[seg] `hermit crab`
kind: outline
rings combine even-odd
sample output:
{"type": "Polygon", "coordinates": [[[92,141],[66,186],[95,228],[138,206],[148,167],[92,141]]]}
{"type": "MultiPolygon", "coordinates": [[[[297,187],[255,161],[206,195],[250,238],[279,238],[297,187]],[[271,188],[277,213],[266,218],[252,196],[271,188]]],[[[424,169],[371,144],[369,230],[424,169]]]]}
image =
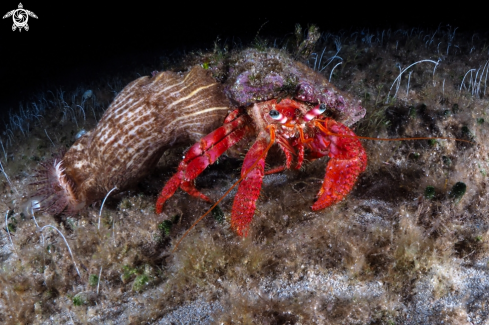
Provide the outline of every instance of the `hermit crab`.
{"type": "Polygon", "coordinates": [[[185,72],[164,71],[139,78],[126,86],[116,97],[94,129],[82,135],[64,155],[42,163],[35,176],[36,191],[32,195],[31,205],[49,213],[73,215],[88,205],[101,200],[109,193],[124,191],[146,176],[155,166],[165,150],[176,144],[195,143],[187,152],[176,173],[165,185],[157,201],[156,212],[161,213],[165,203],[179,187],[196,198],[212,201],[196,189],[194,182],[207,166],[213,163],[226,151],[242,140],[253,138],[253,142],[245,157],[231,215],[231,227],[241,236],[247,235],[254,214],[264,175],[280,172],[287,168],[300,168],[305,162],[329,155],[325,178],[316,201],[312,206],[313,211],[323,209],[343,199],[352,189],[358,177],[366,168],[366,154],[359,139],[349,127],[364,117],[365,111],[358,100],[338,90],[320,74],[292,58],[283,51],[275,49],[247,49],[235,53],[213,65],[194,65],[185,72]],[[282,166],[265,171],[265,160],[270,147],[276,143],[285,156],[285,162],[282,166]]]}
{"type": "Polygon", "coordinates": [[[325,177],[316,202],[312,206],[312,210],[321,210],[343,199],[352,189],[359,175],[365,170],[367,160],[366,153],[361,143],[348,126],[354,123],[364,116],[365,112],[359,102],[340,92],[322,76],[299,62],[294,61],[283,52],[276,50],[261,51],[248,50],[240,53],[230,60],[224,91],[230,100],[237,108],[227,116],[222,126],[201,139],[188,150],[180,164],[176,173],[165,185],[157,201],[156,212],[161,214],[165,202],[180,188],[192,196],[211,202],[211,200],[196,189],[194,182],[207,166],[213,163],[227,150],[247,136],[256,134],[256,140],[246,153],[241,171],[241,179],[231,212],[231,226],[239,236],[247,236],[250,225],[254,214],[264,175],[277,172],[293,167],[299,169],[306,158],[310,161],[327,155],[330,159],[327,164],[325,177]],[[265,172],[265,158],[270,147],[274,144],[278,145],[285,155],[285,165],[265,172]]]}

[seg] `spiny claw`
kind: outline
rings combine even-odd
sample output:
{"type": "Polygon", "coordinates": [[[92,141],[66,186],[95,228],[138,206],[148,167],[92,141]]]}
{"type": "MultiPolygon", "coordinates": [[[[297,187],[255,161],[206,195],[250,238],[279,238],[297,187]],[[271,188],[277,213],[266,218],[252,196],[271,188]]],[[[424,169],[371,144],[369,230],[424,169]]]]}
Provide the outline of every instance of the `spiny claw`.
{"type": "Polygon", "coordinates": [[[343,137],[340,135],[355,136],[355,134],[346,126],[331,119],[327,119],[319,126],[320,132],[316,137],[312,145],[318,152],[323,152],[329,150],[330,159],[327,165],[325,178],[318,194],[318,199],[311,208],[314,211],[326,208],[343,199],[352,189],[358,177],[365,169],[367,165],[367,155],[361,143],[357,138],[347,137],[343,137]]]}
{"type": "Polygon", "coordinates": [[[366,158],[362,159],[362,157],[357,157],[349,160],[339,160],[333,158],[328,162],[326,176],[318,195],[318,199],[311,208],[314,211],[320,210],[330,206],[342,200],[352,189],[360,173],[364,171],[366,164],[366,158]]]}

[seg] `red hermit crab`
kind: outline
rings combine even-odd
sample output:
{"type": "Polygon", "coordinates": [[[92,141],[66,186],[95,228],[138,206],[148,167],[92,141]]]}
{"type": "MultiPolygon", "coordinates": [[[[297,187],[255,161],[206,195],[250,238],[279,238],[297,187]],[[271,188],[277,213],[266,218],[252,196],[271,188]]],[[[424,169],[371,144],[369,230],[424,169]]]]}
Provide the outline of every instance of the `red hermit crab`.
{"type": "Polygon", "coordinates": [[[231,227],[241,236],[246,236],[254,214],[264,175],[282,171],[286,168],[300,168],[305,160],[312,160],[328,155],[330,159],[326,169],[326,176],[312,209],[319,210],[327,207],[343,199],[352,189],[360,173],[365,170],[367,158],[361,143],[347,126],[353,124],[364,116],[365,110],[354,100],[346,94],[342,94],[322,76],[301,63],[293,60],[283,52],[272,49],[262,52],[250,49],[238,53],[229,60],[225,74],[227,78],[224,82],[224,91],[230,101],[238,107],[227,116],[222,126],[201,139],[188,150],[175,175],[168,181],[157,200],[156,212],[161,213],[165,202],[172,196],[179,187],[190,195],[210,202],[212,201],[194,187],[194,180],[208,166],[216,161],[223,153],[245,137],[255,134],[256,140],[245,156],[241,172],[241,182],[234,200],[231,216],[231,227]],[[268,150],[276,142],[285,155],[285,165],[265,172],[265,160],[268,150]]]}
{"type": "Polygon", "coordinates": [[[291,167],[295,158],[295,168],[300,169],[305,158],[311,160],[329,155],[330,159],[326,168],[326,176],[312,210],[321,210],[343,199],[352,189],[360,173],[365,170],[367,158],[364,148],[353,132],[346,126],[322,115],[326,110],[326,104],[311,105],[288,98],[279,101],[274,99],[254,104],[246,109],[237,109],[228,115],[222,126],[203,138],[188,150],[175,175],[167,182],[157,201],[156,212],[160,213],[165,202],[179,187],[191,195],[210,202],[212,201],[194,187],[194,180],[209,165],[213,163],[228,149],[239,141],[250,132],[256,132],[258,135],[256,140],[245,156],[241,173],[242,179],[232,207],[231,226],[240,236],[246,236],[255,211],[255,203],[259,196],[263,178],[266,173],[278,172],[291,167]],[[265,160],[267,152],[273,143],[277,143],[287,158],[284,166],[265,172],[265,160]]]}

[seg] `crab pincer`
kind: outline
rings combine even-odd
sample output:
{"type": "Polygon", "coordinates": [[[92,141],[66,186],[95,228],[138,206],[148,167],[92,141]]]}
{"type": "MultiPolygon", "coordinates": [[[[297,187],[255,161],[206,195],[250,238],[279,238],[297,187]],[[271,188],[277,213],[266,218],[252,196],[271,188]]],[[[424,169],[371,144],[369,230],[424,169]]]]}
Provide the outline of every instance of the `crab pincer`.
{"type": "Polygon", "coordinates": [[[317,120],[315,124],[319,130],[310,146],[314,152],[321,153],[327,153],[330,158],[327,164],[325,177],[322,186],[317,195],[318,198],[311,208],[314,211],[320,210],[330,206],[343,199],[352,189],[359,175],[366,169],[367,163],[367,155],[360,141],[353,132],[348,127],[329,118],[322,121],[317,120]]]}

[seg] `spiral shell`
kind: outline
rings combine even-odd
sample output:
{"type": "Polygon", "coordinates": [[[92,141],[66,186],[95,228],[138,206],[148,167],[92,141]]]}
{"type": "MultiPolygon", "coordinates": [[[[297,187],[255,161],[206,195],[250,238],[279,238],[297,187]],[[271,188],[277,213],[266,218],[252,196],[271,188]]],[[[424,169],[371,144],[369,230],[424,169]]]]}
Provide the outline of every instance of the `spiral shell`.
{"type": "Polygon", "coordinates": [[[172,144],[185,141],[190,142],[198,141],[202,136],[219,127],[229,110],[230,105],[219,84],[201,66],[195,66],[184,76],[173,72],[162,72],[150,77],[141,77],[125,87],[114,100],[105,113],[95,129],[81,136],[67,152],[62,159],[43,164],[37,176],[38,191],[33,195],[42,197],[41,208],[56,215],[62,212],[70,214],[97,200],[102,199],[114,186],[119,190],[126,188],[142,178],[154,167],[165,150],[172,144]]]}

